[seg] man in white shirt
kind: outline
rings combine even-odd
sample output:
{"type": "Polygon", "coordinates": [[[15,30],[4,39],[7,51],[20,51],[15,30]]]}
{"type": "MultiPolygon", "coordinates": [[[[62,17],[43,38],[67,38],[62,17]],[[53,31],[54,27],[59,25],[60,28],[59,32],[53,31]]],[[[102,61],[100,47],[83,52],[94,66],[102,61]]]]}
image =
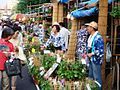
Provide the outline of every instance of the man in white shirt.
{"type": "Polygon", "coordinates": [[[60,33],[63,37],[65,42],[65,47],[67,51],[68,48],[68,44],[70,32],[66,27],[65,29],[65,26],[63,22],[60,22],[59,24],[60,26],[60,30],[61,28],[60,33]]]}
{"type": "Polygon", "coordinates": [[[2,21],[0,21],[0,37],[1,39],[2,31],[3,31],[2,28],[2,21]]]}

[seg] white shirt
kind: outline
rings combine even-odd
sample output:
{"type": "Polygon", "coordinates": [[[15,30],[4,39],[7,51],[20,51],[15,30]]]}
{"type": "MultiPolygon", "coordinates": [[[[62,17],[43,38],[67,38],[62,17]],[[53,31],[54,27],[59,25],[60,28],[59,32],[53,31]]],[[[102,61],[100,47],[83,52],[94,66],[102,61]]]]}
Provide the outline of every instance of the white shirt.
{"type": "Polygon", "coordinates": [[[2,33],[3,29],[2,31],[2,26],[0,26],[0,38],[1,40],[2,33]]]}
{"type": "Polygon", "coordinates": [[[65,48],[68,49],[68,41],[70,33],[70,31],[64,27],[61,27],[60,34],[62,35],[65,42],[65,48]]]}

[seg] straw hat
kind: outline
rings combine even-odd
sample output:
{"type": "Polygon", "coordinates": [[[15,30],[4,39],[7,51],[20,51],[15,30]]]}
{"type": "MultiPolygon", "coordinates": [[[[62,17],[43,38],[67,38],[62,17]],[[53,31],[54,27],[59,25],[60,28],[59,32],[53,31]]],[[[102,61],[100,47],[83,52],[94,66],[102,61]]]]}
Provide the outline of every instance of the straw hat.
{"type": "Polygon", "coordinates": [[[93,22],[87,23],[84,25],[90,26],[96,29],[98,29],[98,25],[95,21],[91,21],[93,22]]]}

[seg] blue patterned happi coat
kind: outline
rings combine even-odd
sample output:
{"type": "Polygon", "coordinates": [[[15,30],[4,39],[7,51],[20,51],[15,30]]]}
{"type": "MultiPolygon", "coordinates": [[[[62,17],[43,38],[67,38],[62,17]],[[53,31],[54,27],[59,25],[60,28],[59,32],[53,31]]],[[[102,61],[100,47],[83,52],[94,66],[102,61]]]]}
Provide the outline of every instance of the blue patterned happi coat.
{"type": "Polygon", "coordinates": [[[102,36],[98,33],[94,38],[94,39],[92,43],[92,52],[94,55],[89,59],[92,61],[96,64],[102,64],[103,59],[104,55],[104,42],[102,36]]]}

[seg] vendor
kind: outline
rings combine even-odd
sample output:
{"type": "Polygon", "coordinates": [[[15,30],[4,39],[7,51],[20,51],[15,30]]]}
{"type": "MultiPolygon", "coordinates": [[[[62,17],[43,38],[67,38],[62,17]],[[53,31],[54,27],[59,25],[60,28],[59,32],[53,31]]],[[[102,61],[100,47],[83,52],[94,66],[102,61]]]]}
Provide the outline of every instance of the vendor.
{"type": "Polygon", "coordinates": [[[59,25],[54,24],[52,27],[51,35],[50,36],[46,43],[42,46],[41,47],[42,50],[47,47],[51,44],[53,44],[54,48],[55,48],[55,52],[58,53],[63,53],[65,50],[65,43],[63,38],[61,34],[59,33],[60,29],[59,25]]]}
{"type": "Polygon", "coordinates": [[[87,31],[88,31],[90,35],[88,39],[87,47],[88,51],[87,49],[87,55],[89,59],[89,77],[95,80],[100,84],[98,84],[99,86],[99,90],[102,90],[102,80],[101,71],[101,67],[104,55],[104,42],[102,37],[98,31],[98,24],[95,22],[93,21],[84,25],[87,25],[87,31]]]}

